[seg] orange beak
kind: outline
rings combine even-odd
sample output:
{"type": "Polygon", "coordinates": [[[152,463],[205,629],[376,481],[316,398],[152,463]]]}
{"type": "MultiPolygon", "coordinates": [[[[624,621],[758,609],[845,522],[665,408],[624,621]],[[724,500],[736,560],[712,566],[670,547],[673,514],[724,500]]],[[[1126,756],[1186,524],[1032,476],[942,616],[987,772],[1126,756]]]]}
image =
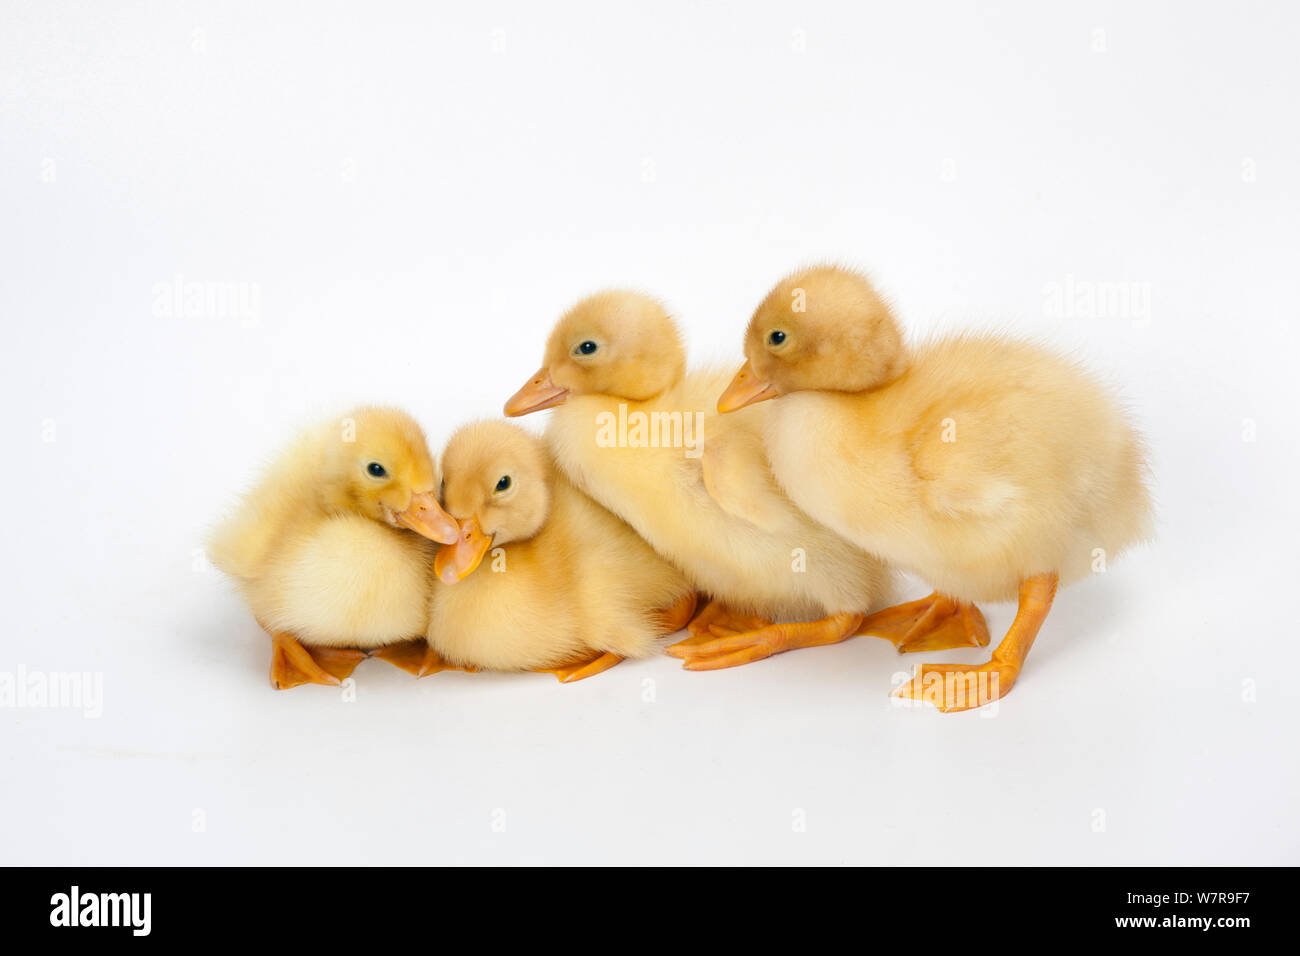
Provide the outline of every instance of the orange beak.
{"type": "Polygon", "coordinates": [[[459,534],[454,543],[445,544],[439,551],[435,558],[435,573],[442,582],[449,585],[454,584],[471,574],[479,565],[491,546],[492,536],[484,534],[477,519],[472,517],[461,521],[459,528],[459,534]]]}
{"type": "Polygon", "coordinates": [[[458,540],[459,530],[454,520],[441,507],[432,492],[413,494],[406,510],[393,515],[397,523],[433,541],[444,544],[451,544],[458,540]]]}
{"type": "Polygon", "coordinates": [[[543,367],[520,389],[506,402],[504,409],[505,416],[518,417],[562,404],[566,400],[569,390],[557,386],[552,382],[549,370],[543,367]]]}
{"type": "Polygon", "coordinates": [[[778,393],[772,385],[756,378],[750,362],[746,361],[717,401],[717,412],[722,413],[732,412],[751,404],[777,397],[778,393]]]}

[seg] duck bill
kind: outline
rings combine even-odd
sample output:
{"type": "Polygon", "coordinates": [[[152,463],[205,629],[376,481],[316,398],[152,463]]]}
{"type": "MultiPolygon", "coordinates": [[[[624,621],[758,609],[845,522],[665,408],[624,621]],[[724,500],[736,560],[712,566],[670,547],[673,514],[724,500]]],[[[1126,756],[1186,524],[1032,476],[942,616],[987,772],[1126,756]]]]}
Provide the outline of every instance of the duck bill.
{"type": "Polygon", "coordinates": [[[552,381],[549,370],[544,368],[536,373],[527,384],[517,391],[505,404],[504,412],[507,417],[518,417],[553,407],[564,403],[570,390],[556,386],[552,381]]]}
{"type": "Polygon", "coordinates": [[[453,544],[458,541],[460,530],[455,520],[442,509],[432,492],[413,494],[406,510],[394,514],[393,518],[398,524],[415,532],[433,541],[443,544],[453,544]]]}
{"type": "Polygon", "coordinates": [[[717,412],[722,413],[733,412],[746,406],[777,397],[777,392],[773,386],[757,378],[754,373],[750,362],[746,361],[717,401],[717,412]]]}
{"type": "Polygon", "coordinates": [[[446,584],[454,584],[463,579],[476,570],[491,546],[492,536],[484,534],[476,518],[468,518],[460,523],[458,537],[454,543],[446,544],[439,551],[435,558],[435,572],[440,581],[446,584]]]}

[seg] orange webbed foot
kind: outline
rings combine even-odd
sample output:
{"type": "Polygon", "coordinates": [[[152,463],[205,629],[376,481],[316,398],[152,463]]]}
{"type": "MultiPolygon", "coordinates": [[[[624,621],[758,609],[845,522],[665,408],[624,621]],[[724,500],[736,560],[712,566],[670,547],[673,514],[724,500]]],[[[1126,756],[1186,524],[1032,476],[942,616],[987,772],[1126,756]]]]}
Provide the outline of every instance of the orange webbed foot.
{"type": "Polygon", "coordinates": [[[570,683],[585,679],[603,672],[619,664],[624,658],[610,653],[604,653],[585,661],[578,661],[570,664],[552,668],[538,668],[537,673],[550,673],[555,675],[561,683],[570,683]]]}
{"type": "Polygon", "coordinates": [[[925,664],[918,667],[910,681],[893,692],[892,696],[930,704],[945,713],[965,711],[983,706],[999,699],[1009,692],[1018,674],[1018,670],[1008,665],[991,662],[980,665],[946,664],[925,664]]]}
{"type": "Polygon", "coordinates": [[[858,630],[859,634],[875,636],[892,641],[900,653],[940,650],[987,645],[990,639],[985,619],[977,606],[969,602],[958,601],[935,592],[926,598],[893,606],[867,616],[858,630]]]}
{"type": "Polygon", "coordinates": [[[689,637],[666,648],[667,653],[678,658],[685,658],[692,648],[714,641],[719,637],[726,637],[758,630],[770,625],[771,621],[757,615],[740,614],[718,601],[709,601],[686,625],[689,637]]]}
{"type": "Polygon", "coordinates": [[[445,661],[424,638],[387,645],[373,650],[370,656],[383,660],[419,678],[447,670],[462,671],[468,673],[476,673],[478,668],[458,666],[445,661]]]}
{"type": "Polygon", "coordinates": [[[715,670],[748,664],[789,650],[837,643],[853,635],[861,623],[862,614],[842,613],[817,621],[770,624],[738,632],[719,624],[710,624],[711,638],[700,637],[681,642],[668,649],[671,654],[683,659],[685,670],[715,670]]]}
{"type": "Polygon", "coordinates": [[[272,657],[270,673],[271,685],[279,691],[309,683],[338,687],[368,655],[357,649],[315,646],[310,649],[296,638],[286,632],[273,632],[271,636],[272,644],[272,657]]]}
{"type": "Polygon", "coordinates": [[[892,696],[930,703],[942,712],[958,712],[979,707],[997,700],[1008,693],[1016,680],[1035,638],[1053,603],[1058,583],[1058,573],[1049,572],[1028,577],[1021,582],[1017,614],[1011,626],[987,663],[979,665],[949,664],[924,664],[914,669],[914,676],[908,683],[895,690],[892,696]]]}

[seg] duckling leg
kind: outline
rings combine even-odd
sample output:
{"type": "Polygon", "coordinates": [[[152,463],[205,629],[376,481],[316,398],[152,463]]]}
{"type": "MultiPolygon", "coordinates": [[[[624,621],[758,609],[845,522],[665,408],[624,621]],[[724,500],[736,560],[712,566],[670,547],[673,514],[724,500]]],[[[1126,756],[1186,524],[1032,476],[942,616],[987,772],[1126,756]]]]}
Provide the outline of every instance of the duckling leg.
{"type": "Polygon", "coordinates": [[[866,617],[857,633],[880,637],[893,642],[900,653],[939,650],[972,646],[988,646],[989,634],[983,615],[974,603],[958,601],[935,592],[926,598],[890,607],[866,617]]]}
{"type": "Polygon", "coordinates": [[[293,636],[285,632],[270,632],[272,642],[271,683],[276,690],[287,689],[307,683],[338,686],[367,655],[361,650],[317,646],[309,649],[293,636]]]}
{"type": "Polygon", "coordinates": [[[659,612],[657,616],[663,631],[667,634],[674,633],[684,628],[691,621],[700,597],[693,591],[686,594],[675,603],[659,612]]]}
{"type": "Polygon", "coordinates": [[[424,638],[419,638],[383,646],[372,651],[370,656],[384,660],[405,671],[419,678],[445,670],[455,670],[470,673],[477,672],[477,668],[456,666],[442,659],[435,649],[424,638]]]}
{"type": "Polygon", "coordinates": [[[1019,605],[1016,617],[1006,635],[986,664],[974,666],[961,664],[924,664],[916,667],[912,680],[895,691],[894,696],[931,703],[942,712],[963,711],[984,705],[1005,696],[1017,678],[1034,640],[1053,603],[1058,581],[1057,573],[1034,575],[1022,582],[1019,591],[1019,605]]]}
{"type": "Polygon", "coordinates": [[[855,634],[864,617],[857,613],[842,613],[811,622],[777,623],[729,636],[721,636],[696,644],[682,643],[669,648],[669,652],[683,659],[685,670],[712,670],[742,665],[793,649],[838,643],[855,634]]]}
{"type": "Polygon", "coordinates": [[[620,656],[606,652],[586,661],[579,661],[555,668],[537,668],[536,672],[554,674],[561,683],[575,682],[603,672],[615,666],[624,659],[620,656]]]}

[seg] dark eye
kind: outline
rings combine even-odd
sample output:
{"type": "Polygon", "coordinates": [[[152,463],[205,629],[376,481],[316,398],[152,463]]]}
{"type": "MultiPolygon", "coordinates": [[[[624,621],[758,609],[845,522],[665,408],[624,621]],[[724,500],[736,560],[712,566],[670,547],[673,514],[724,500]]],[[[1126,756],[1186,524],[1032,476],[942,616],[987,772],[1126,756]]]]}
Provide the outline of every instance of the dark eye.
{"type": "Polygon", "coordinates": [[[511,485],[511,477],[507,475],[500,478],[495,487],[495,491],[502,492],[508,489],[511,485]]]}
{"type": "Polygon", "coordinates": [[[377,462],[372,461],[367,465],[366,469],[369,475],[376,478],[383,478],[387,476],[387,472],[383,465],[377,462]]]}
{"type": "Polygon", "coordinates": [[[592,355],[598,348],[597,343],[591,340],[586,340],[579,344],[577,351],[584,355],[592,355]]]}
{"type": "Polygon", "coordinates": [[[777,346],[781,345],[786,339],[786,333],[779,330],[774,330],[769,335],[768,340],[770,345],[777,346]]]}

